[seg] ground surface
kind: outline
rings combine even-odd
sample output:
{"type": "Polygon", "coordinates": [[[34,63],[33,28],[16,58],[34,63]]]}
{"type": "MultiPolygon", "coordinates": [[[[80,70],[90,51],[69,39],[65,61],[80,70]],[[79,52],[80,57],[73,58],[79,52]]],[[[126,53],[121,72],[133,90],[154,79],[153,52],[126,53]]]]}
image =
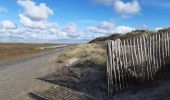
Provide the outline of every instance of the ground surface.
{"type": "Polygon", "coordinates": [[[110,99],[108,100],[170,100],[170,81],[168,80],[166,81],[156,81],[156,85],[155,83],[153,83],[147,86],[137,87],[134,89],[130,89],[121,93],[119,93],[114,96],[110,99]]]}
{"type": "MultiPolygon", "coordinates": [[[[85,93],[86,95],[90,95],[92,97],[97,99],[94,100],[106,100],[107,90],[107,81],[106,81],[104,76],[105,72],[102,66],[96,66],[90,67],[82,65],[79,63],[73,66],[65,67],[64,68],[64,69],[59,72],[57,71],[54,73],[52,73],[44,77],[40,78],[43,81],[48,82],[53,84],[58,85],[69,88],[70,89],[76,91],[80,93],[85,93]]],[[[57,93],[56,91],[56,95],[60,95],[57,93]]],[[[61,96],[63,95],[61,94],[60,94],[61,96]]],[[[49,96],[50,98],[50,95],[49,96]]]]}
{"type": "MultiPolygon", "coordinates": [[[[57,49],[52,51],[46,52],[41,53],[41,54],[30,57],[22,60],[16,61],[6,64],[1,64],[0,67],[0,100],[20,100],[27,99],[29,98],[25,98],[29,92],[34,91],[32,90],[36,89],[41,83],[42,87],[48,87],[43,85],[42,81],[35,79],[44,75],[48,72],[52,71],[53,68],[56,63],[55,59],[57,55],[58,55],[65,52],[66,51],[66,47],[65,49],[57,49]]],[[[57,67],[56,65],[55,67],[57,67]]],[[[40,86],[39,88],[41,88],[40,86]]]]}
{"type": "MultiPolygon", "coordinates": [[[[102,74],[106,74],[103,72],[105,72],[102,66],[97,66],[99,65],[94,66],[81,64],[80,60],[77,64],[73,64],[73,65],[67,68],[68,67],[64,67],[64,69],[58,72],[52,73],[39,79],[43,80],[43,81],[58,85],[69,88],[70,89],[76,91],[80,93],[84,93],[87,95],[91,95],[89,96],[95,99],[89,99],[92,100],[170,100],[170,77],[169,73],[168,73],[164,75],[158,80],[146,82],[146,84],[137,85],[125,90],[118,93],[119,92],[116,93],[112,96],[111,97],[107,96],[107,87],[105,78],[107,78],[102,74]]],[[[54,95],[47,95],[48,92],[50,92],[54,91],[50,89],[46,89],[48,90],[44,92],[41,92],[43,97],[50,97],[48,98],[54,97],[58,97],[58,95],[62,97],[65,97],[62,93],[58,92],[60,90],[55,89],[53,90],[57,90],[57,91],[52,94],[54,95]]],[[[58,100],[62,100],[64,99],[60,99],[58,100]]],[[[54,100],[56,99],[51,99],[54,100]]]]}

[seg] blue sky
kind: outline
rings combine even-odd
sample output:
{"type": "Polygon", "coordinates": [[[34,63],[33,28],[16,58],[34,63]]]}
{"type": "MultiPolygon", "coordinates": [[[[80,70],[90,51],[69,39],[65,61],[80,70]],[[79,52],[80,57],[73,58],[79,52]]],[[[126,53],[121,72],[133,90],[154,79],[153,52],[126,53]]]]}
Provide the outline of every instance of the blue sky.
{"type": "Polygon", "coordinates": [[[103,36],[115,33],[121,33],[123,34],[136,29],[147,29],[154,30],[170,26],[170,1],[168,0],[0,0],[0,41],[3,42],[65,42],[72,43],[76,42],[80,43],[87,42],[92,39],[101,36],[103,36]]]}

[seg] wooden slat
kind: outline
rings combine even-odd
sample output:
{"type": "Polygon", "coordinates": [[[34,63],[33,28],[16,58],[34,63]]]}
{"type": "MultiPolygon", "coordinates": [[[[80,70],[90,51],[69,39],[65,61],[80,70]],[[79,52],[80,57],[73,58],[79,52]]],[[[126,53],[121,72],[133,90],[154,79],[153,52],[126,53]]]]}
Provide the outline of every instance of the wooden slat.
{"type": "Polygon", "coordinates": [[[113,57],[114,53],[112,52],[114,48],[112,46],[112,42],[111,40],[109,45],[110,49],[110,53],[109,51],[110,59],[110,64],[111,64],[109,69],[110,71],[110,94],[114,93],[113,92],[113,67],[114,65],[113,64],[114,60],[113,62],[114,56],[113,57]]]}
{"type": "MultiPolygon", "coordinates": [[[[130,55],[129,56],[131,57],[129,61],[130,62],[131,62],[129,66],[129,67],[133,67],[131,69],[129,69],[133,71],[135,65],[133,64],[135,64],[134,59],[134,54],[133,49],[132,38],[130,38],[129,41],[129,49],[130,55]]],[[[129,74],[129,79],[131,87],[133,85],[133,81],[131,75],[130,76],[129,74]]],[[[128,73],[130,74],[130,72],[128,73]]]]}
{"type": "Polygon", "coordinates": [[[145,64],[144,60],[145,62],[144,55],[144,48],[143,50],[144,45],[143,47],[144,43],[142,37],[140,37],[140,41],[141,49],[140,47],[141,57],[141,61],[142,65],[141,63],[142,69],[142,75],[144,78],[145,75],[145,73],[144,70],[145,72],[144,67],[145,66],[144,62],[145,64]]]}
{"type": "Polygon", "coordinates": [[[153,80],[153,71],[152,58],[152,37],[151,36],[147,39],[149,39],[149,52],[148,50],[149,54],[148,52],[149,56],[148,54],[149,58],[149,62],[150,72],[151,80],[153,80]]]}
{"type": "Polygon", "coordinates": [[[134,72],[136,75],[136,68],[135,68],[137,64],[138,66],[138,60],[136,46],[137,48],[136,43],[136,38],[133,38],[133,47],[132,51],[134,52],[134,63],[135,61],[134,66],[134,72]]]}
{"type": "Polygon", "coordinates": [[[128,76],[127,78],[127,73],[125,69],[127,68],[126,57],[127,59],[127,54],[126,50],[127,48],[125,39],[123,42],[123,46],[122,51],[123,49],[122,53],[123,51],[123,70],[124,68],[123,72],[125,85],[124,88],[128,88],[128,78],[127,80],[128,76]]]}
{"type": "Polygon", "coordinates": [[[125,78],[123,68],[124,64],[122,63],[124,63],[123,58],[124,52],[123,48],[124,49],[122,42],[120,43],[119,54],[119,60],[120,58],[119,62],[120,60],[120,64],[121,78],[121,82],[122,86],[121,84],[122,88],[123,90],[125,87],[125,81],[124,76],[125,78]]]}
{"type": "MultiPolygon", "coordinates": [[[[158,41],[159,46],[158,49],[159,49],[158,56],[159,62],[159,66],[158,70],[160,70],[162,65],[161,54],[161,35],[159,33],[158,38],[159,43],[158,41]]],[[[158,73],[161,74],[161,72],[158,73]]],[[[159,74],[159,76],[160,76],[160,75],[159,74]]]]}
{"type": "Polygon", "coordinates": [[[170,33],[168,31],[168,37],[167,35],[168,42],[167,46],[168,44],[168,59],[170,55],[170,33]]]}
{"type": "MultiPolygon", "coordinates": [[[[165,39],[164,41],[165,37],[164,39],[165,35],[166,34],[162,33],[161,43],[162,47],[161,50],[162,48],[162,60],[164,66],[165,64],[165,39]]],[[[164,71],[164,68],[163,69],[164,71]]]]}
{"type": "Polygon", "coordinates": [[[146,72],[145,71],[146,75],[145,73],[147,79],[149,80],[150,79],[149,72],[148,63],[147,59],[148,61],[147,52],[147,47],[146,43],[147,45],[145,36],[143,36],[144,48],[144,54],[145,58],[144,56],[145,60],[145,62],[146,68],[145,66],[146,72]]]}
{"type": "Polygon", "coordinates": [[[153,47],[152,56],[153,60],[152,58],[153,62],[153,73],[155,79],[156,69],[156,59],[155,54],[156,56],[156,50],[155,45],[157,45],[155,42],[155,35],[153,35],[152,38],[152,49],[153,47]]]}
{"type": "Polygon", "coordinates": [[[116,65],[116,60],[115,56],[116,58],[115,53],[115,49],[116,47],[115,42],[112,42],[112,44],[113,50],[112,48],[112,53],[113,59],[112,57],[113,62],[113,66],[111,67],[113,67],[114,81],[113,80],[115,88],[116,92],[118,89],[118,83],[117,78],[116,65]]]}
{"type": "MultiPolygon", "coordinates": [[[[130,54],[130,49],[129,40],[126,40],[127,46],[126,58],[125,56],[126,60],[127,69],[128,69],[131,64],[131,63],[132,62],[127,60],[130,59],[129,52],[130,54]]],[[[132,85],[129,73],[127,72],[129,71],[125,72],[127,73],[128,87],[131,87],[132,85]]]]}
{"type": "Polygon", "coordinates": [[[121,83],[120,85],[121,79],[120,73],[119,60],[119,47],[120,47],[118,42],[116,40],[116,48],[114,49],[116,49],[115,53],[116,57],[116,70],[118,77],[118,85],[117,83],[118,87],[118,90],[122,89],[121,88],[121,83]]]}
{"type": "Polygon", "coordinates": [[[110,66],[111,68],[110,59],[110,50],[109,52],[110,49],[109,44],[110,46],[110,41],[108,41],[106,42],[106,46],[107,50],[106,48],[107,56],[107,78],[108,92],[109,96],[110,94],[110,66]]]}
{"type": "Polygon", "coordinates": [[[167,32],[165,35],[165,59],[167,59],[168,55],[168,48],[167,44],[168,36],[167,38],[168,34],[167,32]]]}
{"type": "Polygon", "coordinates": [[[142,53],[141,55],[142,51],[141,53],[142,44],[140,44],[140,38],[137,38],[137,55],[138,53],[137,57],[138,61],[139,59],[138,64],[139,65],[143,64],[142,63],[142,53]]]}
{"type": "MultiPolygon", "coordinates": [[[[159,48],[158,50],[159,46],[159,43],[158,34],[155,35],[156,41],[155,46],[156,50],[155,54],[156,66],[156,74],[158,74],[159,68],[159,60],[158,56],[159,48]]],[[[157,78],[157,77],[156,76],[156,78],[157,78]]]]}
{"type": "MultiPolygon", "coordinates": [[[[133,50],[133,46],[132,37],[130,40],[130,47],[131,57],[132,61],[131,59],[132,63],[132,67],[136,66],[135,65],[134,54],[133,50]]],[[[133,67],[133,69],[134,69],[134,68],[133,67]]]]}

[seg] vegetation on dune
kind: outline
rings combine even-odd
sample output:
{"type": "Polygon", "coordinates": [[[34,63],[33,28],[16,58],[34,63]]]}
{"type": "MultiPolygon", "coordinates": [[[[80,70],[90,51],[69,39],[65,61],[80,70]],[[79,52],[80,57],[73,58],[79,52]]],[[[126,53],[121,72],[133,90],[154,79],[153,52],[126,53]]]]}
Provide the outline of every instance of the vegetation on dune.
{"type": "Polygon", "coordinates": [[[126,34],[121,34],[119,33],[113,34],[109,36],[105,37],[100,37],[92,40],[88,43],[97,43],[102,42],[108,40],[114,40],[118,38],[122,40],[129,39],[130,38],[142,36],[142,35],[147,36],[152,35],[158,33],[166,32],[170,32],[170,28],[163,28],[165,29],[161,29],[157,31],[142,30],[135,30],[126,34]]]}
{"type": "Polygon", "coordinates": [[[60,63],[66,63],[71,59],[77,58],[81,60],[86,59],[85,61],[87,65],[87,63],[92,63],[98,65],[104,65],[106,61],[105,56],[105,51],[101,45],[95,44],[85,44],[83,45],[78,45],[70,47],[70,48],[69,52],[66,53],[58,56],[57,58],[57,62],[60,63]]]}
{"type": "Polygon", "coordinates": [[[170,27],[166,27],[168,28],[164,28],[157,31],[158,33],[165,32],[170,32],[170,27]]]}

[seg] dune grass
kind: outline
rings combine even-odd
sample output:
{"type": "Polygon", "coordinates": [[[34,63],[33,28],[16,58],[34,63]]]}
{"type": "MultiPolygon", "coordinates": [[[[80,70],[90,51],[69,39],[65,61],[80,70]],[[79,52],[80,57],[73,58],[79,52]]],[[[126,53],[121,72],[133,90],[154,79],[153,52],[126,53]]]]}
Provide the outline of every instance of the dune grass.
{"type": "Polygon", "coordinates": [[[77,58],[81,60],[86,58],[86,60],[87,58],[86,63],[90,62],[94,64],[101,65],[105,64],[106,60],[105,57],[106,59],[105,55],[105,51],[101,45],[97,44],[85,44],[83,45],[78,45],[70,47],[70,50],[66,53],[58,56],[57,58],[57,62],[60,63],[67,63],[68,60],[75,58],[77,58]]]}

